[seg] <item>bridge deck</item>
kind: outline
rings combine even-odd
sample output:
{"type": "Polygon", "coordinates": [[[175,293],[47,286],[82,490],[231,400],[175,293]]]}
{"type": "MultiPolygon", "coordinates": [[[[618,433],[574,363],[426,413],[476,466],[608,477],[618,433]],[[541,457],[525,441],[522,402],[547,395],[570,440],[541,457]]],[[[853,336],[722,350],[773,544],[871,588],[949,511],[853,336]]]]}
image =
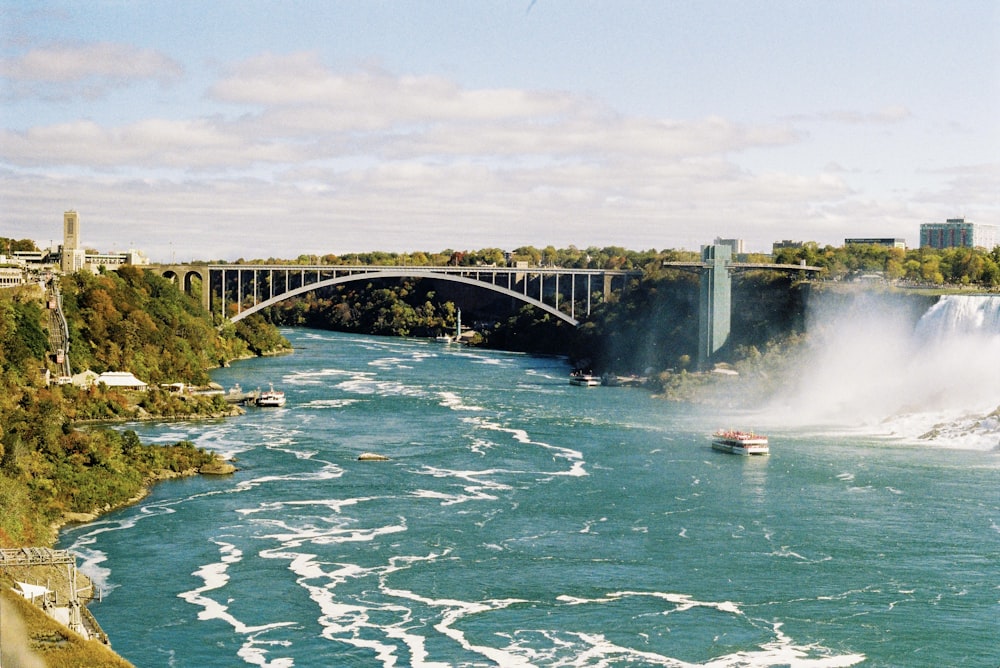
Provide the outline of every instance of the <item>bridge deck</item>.
{"type": "MultiPolygon", "coordinates": [[[[753,263],[728,262],[725,267],[731,270],[752,269],[756,269],[782,271],[797,271],[818,272],[824,269],[818,266],[795,264],[753,263]]],[[[688,262],[680,261],[665,261],[661,266],[666,267],[700,269],[709,269],[715,265],[709,262],[693,261],[688,262]]]]}

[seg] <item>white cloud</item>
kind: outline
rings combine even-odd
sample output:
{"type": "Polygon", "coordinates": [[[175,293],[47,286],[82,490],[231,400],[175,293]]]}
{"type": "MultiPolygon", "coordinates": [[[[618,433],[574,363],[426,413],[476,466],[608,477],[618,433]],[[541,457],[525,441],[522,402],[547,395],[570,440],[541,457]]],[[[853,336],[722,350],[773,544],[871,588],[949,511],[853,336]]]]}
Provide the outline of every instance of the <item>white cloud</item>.
{"type": "Polygon", "coordinates": [[[509,89],[466,90],[443,78],[431,76],[396,76],[374,67],[345,74],[332,72],[322,64],[315,53],[298,53],[289,55],[266,54],[247,60],[233,68],[229,75],[211,87],[209,96],[220,101],[280,109],[287,107],[319,107],[327,113],[367,127],[384,127],[400,123],[417,122],[422,123],[451,120],[492,120],[546,116],[567,112],[577,103],[573,97],[562,93],[548,93],[509,89]]]}
{"type": "Polygon", "coordinates": [[[901,105],[894,105],[873,111],[843,110],[834,110],[820,113],[790,116],[787,120],[799,122],[825,122],[852,125],[876,125],[897,124],[911,119],[913,115],[909,109],[901,105]]]}
{"type": "Polygon", "coordinates": [[[126,44],[104,42],[91,44],[50,46],[35,48],[20,56],[0,59],[0,75],[8,80],[10,89],[16,97],[35,96],[45,98],[100,97],[112,89],[126,87],[145,81],[155,81],[162,85],[174,82],[183,75],[183,68],[174,60],[152,49],[142,49],[126,44]]]}

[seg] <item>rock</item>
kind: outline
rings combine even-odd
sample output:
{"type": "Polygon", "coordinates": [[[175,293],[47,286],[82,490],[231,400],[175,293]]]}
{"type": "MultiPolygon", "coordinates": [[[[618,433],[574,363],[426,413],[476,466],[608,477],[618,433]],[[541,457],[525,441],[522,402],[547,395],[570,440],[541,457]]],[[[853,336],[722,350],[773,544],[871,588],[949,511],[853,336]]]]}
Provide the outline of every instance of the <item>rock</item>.
{"type": "Polygon", "coordinates": [[[235,466],[216,455],[212,461],[202,466],[198,472],[203,475],[228,475],[233,473],[238,470],[235,466]]]}
{"type": "Polygon", "coordinates": [[[365,452],[358,456],[358,461],[389,461],[390,458],[384,455],[369,452],[365,452]]]}

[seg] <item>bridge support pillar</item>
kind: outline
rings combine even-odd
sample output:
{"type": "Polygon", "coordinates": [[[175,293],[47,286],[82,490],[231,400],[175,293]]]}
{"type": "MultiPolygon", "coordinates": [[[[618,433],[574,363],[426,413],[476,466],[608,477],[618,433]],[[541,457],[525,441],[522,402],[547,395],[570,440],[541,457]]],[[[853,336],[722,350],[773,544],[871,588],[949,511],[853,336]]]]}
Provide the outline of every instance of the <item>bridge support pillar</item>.
{"type": "Polygon", "coordinates": [[[700,292],[698,346],[698,369],[706,369],[711,365],[714,355],[727,341],[730,333],[731,305],[731,279],[728,268],[732,255],[731,247],[720,245],[707,245],[702,248],[702,260],[705,266],[700,273],[700,292]]]}
{"type": "Polygon", "coordinates": [[[211,308],[211,275],[209,269],[206,265],[148,265],[146,268],[170,280],[187,294],[191,294],[192,288],[192,277],[197,276],[200,281],[201,302],[204,309],[210,312],[211,308]]]}

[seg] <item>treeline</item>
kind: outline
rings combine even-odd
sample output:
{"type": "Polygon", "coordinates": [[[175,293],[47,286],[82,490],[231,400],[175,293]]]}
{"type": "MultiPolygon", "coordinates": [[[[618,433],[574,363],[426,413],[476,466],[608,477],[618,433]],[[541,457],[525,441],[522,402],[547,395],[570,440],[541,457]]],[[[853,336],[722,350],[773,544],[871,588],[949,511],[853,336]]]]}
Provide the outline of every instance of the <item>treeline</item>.
{"type": "Polygon", "coordinates": [[[134,432],[92,427],[82,431],[75,426],[82,421],[210,414],[229,410],[221,397],[180,396],[155,387],[160,382],[204,383],[208,381],[207,368],[287,344],[274,327],[258,317],[216,330],[210,315],[167,280],[130,266],[117,271],[95,275],[82,272],[61,278],[63,305],[71,338],[70,358],[73,369],[131,371],[152,385],[150,393],[135,393],[99,386],[85,391],[72,386],[45,385],[43,369],[53,366],[48,334],[48,314],[38,285],[0,290],[0,408],[0,546],[47,544],[52,540],[51,525],[67,512],[89,512],[117,506],[136,496],[150,479],[163,471],[184,471],[206,465],[213,457],[187,442],[169,446],[143,446],[134,432]]]}
{"type": "Polygon", "coordinates": [[[29,239],[16,240],[12,238],[0,237],[0,250],[5,254],[9,254],[15,252],[36,252],[39,250],[33,240],[29,239]]]}
{"type": "Polygon", "coordinates": [[[824,278],[835,279],[850,278],[868,274],[875,274],[889,281],[906,281],[939,285],[973,285],[988,288],[1000,288],[1000,245],[991,250],[963,248],[935,249],[931,248],[911,249],[892,248],[884,246],[855,244],[839,247],[829,246],[821,247],[813,241],[798,248],[780,249],[775,255],[775,261],[796,264],[803,260],[808,264],[825,268],[824,278]]]}
{"type": "Polygon", "coordinates": [[[433,336],[455,329],[457,314],[454,302],[439,299],[432,281],[423,281],[416,279],[398,279],[339,285],[311,292],[299,298],[278,303],[269,310],[268,317],[275,324],[285,326],[302,326],[348,332],[392,336],[433,336]]]}
{"type": "Polygon", "coordinates": [[[352,265],[356,264],[394,266],[503,266],[523,262],[531,266],[547,266],[585,269],[641,269],[658,262],[667,261],[694,261],[700,258],[700,252],[680,250],[658,250],[634,251],[619,247],[589,247],[581,250],[572,245],[567,248],[558,249],[551,245],[541,249],[530,246],[523,246],[509,252],[496,248],[457,251],[450,249],[434,252],[419,251],[410,253],[374,252],[343,254],[309,255],[303,254],[292,260],[275,258],[247,260],[240,258],[235,264],[262,264],[289,263],[307,265],[327,264],[332,265],[352,265]]]}

